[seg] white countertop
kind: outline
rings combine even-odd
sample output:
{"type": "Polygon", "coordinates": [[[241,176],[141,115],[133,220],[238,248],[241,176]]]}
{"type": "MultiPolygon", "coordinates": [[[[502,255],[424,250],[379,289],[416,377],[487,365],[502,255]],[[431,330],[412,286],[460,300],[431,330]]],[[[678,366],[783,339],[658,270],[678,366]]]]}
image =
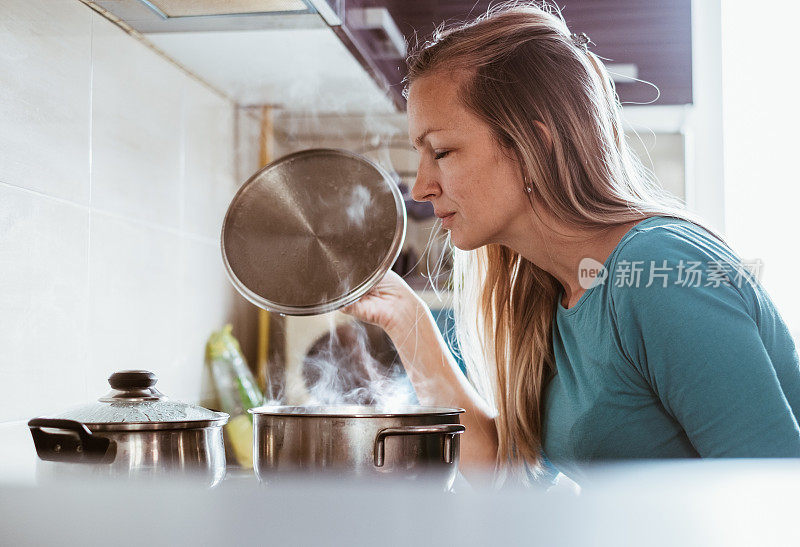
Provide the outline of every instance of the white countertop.
{"type": "Polygon", "coordinates": [[[342,480],[300,480],[274,487],[262,486],[249,474],[231,476],[212,490],[184,481],[138,482],[51,481],[36,483],[35,456],[30,438],[0,427],[0,454],[5,464],[0,469],[0,545],[104,545],[219,545],[223,544],[318,545],[459,545],[546,544],[571,545],[800,545],[800,529],[795,525],[800,487],[800,460],[700,460],[601,466],[589,470],[580,496],[570,492],[512,488],[496,491],[462,488],[454,493],[439,492],[419,483],[361,482],[342,480]],[[11,458],[13,449],[27,454],[11,458]]]}
{"type": "Polygon", "coordinates": [[[15,484],[36,484],[36,473],[37,457],[31,435],[26,422],[22,421],[0,423],[0,460],[2,464],[0,468],[0,485],[15,484]]]}

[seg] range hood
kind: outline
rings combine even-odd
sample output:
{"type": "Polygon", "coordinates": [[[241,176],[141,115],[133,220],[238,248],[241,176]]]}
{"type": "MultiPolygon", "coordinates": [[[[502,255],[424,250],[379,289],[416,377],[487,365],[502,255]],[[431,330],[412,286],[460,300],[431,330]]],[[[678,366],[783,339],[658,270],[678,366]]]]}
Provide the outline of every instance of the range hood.
{"type": "MultiPolygon", "coordinates": [[[[243,106],[270,105],[292,110],[349,113],[389,113],[398,111],[398,106],[364,58],[343,37],[341,15],[343,11],[342,0],[81,0],[138,38],[147,42],[178,64],[243,106]]],[[[365,12],[361,18],[372,32],[386,32],[388,42],[400,47],[396,29],[376,12],[365,12]]]]}
{"type": "Polygon", "coordinates": [[[332,26],[342,24],[336,12],[326,0],[92,0],[87,3],[100,7],[133,29],[143,34],[155,33],[254,30],[289,28],[319,28],[326,25],[332,26]]]}
{"type": "Polygon", "coordinates": [[[142,0],[161,16],[167,18],[194,16],[255,14],[268,13],[278,13],[305,12],[309,10],[309,6],[302,0],[228,0],[224,2],[216,2],[208,0],[194,0],[190,1],[180,0],[142,0]]]}

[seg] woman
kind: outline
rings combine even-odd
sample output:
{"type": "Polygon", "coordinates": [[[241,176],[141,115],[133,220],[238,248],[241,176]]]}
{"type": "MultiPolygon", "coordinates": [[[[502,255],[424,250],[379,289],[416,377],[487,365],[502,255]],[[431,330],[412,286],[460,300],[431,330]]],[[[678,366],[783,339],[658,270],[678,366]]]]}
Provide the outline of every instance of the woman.
{"type": "Polygon", "coordinates": [[[556,11],[520,5],[495,11],[471,24],[445,32],[410,56],[407,94],[410,138],[421,155],[413,199],[432,203],[454,246],[454,299],[458,340],[471,380],[460,372],[427,308],[398,276],[390,275],[346,312],[384,328],[392,339],[422,403],[464,407],[467,430],[462,440],[462,469],[540,470],[543,452],[563,473],[575,477],[576,463],[595,460],[647,458],[800,456],[800,367],[794,343],[770,299],[723,241],[701,226],[651,182],[626,143],[620,121],[618,100],[602,62],[588,50],[586,37],[571,35],[556,11]]]}

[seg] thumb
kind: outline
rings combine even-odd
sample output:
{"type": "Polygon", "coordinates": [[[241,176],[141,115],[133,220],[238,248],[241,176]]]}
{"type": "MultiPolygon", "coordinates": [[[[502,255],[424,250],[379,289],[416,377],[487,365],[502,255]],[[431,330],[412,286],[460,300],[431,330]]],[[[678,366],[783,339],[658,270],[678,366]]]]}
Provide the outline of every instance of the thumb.
{"type": "Polygon", "coordinates": [[[358,315],[360,305],[358,300],[354,302],[343,307],[337,310],[348,315],[358,315]]]}

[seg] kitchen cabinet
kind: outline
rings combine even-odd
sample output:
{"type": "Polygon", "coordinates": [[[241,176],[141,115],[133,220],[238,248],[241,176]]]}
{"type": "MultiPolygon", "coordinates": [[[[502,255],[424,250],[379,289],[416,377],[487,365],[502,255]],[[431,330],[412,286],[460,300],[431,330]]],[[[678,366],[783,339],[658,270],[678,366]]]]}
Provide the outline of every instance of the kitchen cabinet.
{"type": "MultiPolygon", "coordinates": [[[[613,67],[618,94],[623,104],[683,105],[693,103],[692,71],[691,0],[674,0],[670,2],[654,2],[650,0],[573,0],[563,3],[562,13],[571,31],[586,33],[592,40],[591,49],[613,67]],[[651,84],[634,81],[631,76],[658,86],[659,93],[651,84]]],[[[404,107],[405,101],[402,96],[402,83],[406,70],[403,55],[387,56],[382,45],[386,38],[372,28],[359,29],[352,15],[369,8],[385,8],[409,44],[428,39],[438,24],[470,19],[486,11],[493,2],[486,0],[473,1],[445,0],[434,2],[409,2],[405,0],[348,0],[342,13],[342,26],[336,33],[389,94],[397,106],[404,107]]]]}
{"type": "MultiPolygon", "coordinates": [[[[344,103],[346,110],[403,111],[406,104],[402,94],[407,48],[430,37],[440,23],[470,20],[490,8],[491,0],[442,0],[434,2],[409,2],[405,0],[305,0],[298,5],[308,8],[295,13],[252,14],[234,13],[222,16],[160,17],[139,0],[85,0],[102,13],[110,13],[169,56],[240,104],[292,105],[300,109],[340,110],[344,103]]],[[[691,0],[656,2],[649,0],[573,0],[565,4],[561,12],[573,32],[587,32],[593,43],[590,48],[612,66],[622,104],[684,105],[693,102],[692,89],[691,0]]]]}

